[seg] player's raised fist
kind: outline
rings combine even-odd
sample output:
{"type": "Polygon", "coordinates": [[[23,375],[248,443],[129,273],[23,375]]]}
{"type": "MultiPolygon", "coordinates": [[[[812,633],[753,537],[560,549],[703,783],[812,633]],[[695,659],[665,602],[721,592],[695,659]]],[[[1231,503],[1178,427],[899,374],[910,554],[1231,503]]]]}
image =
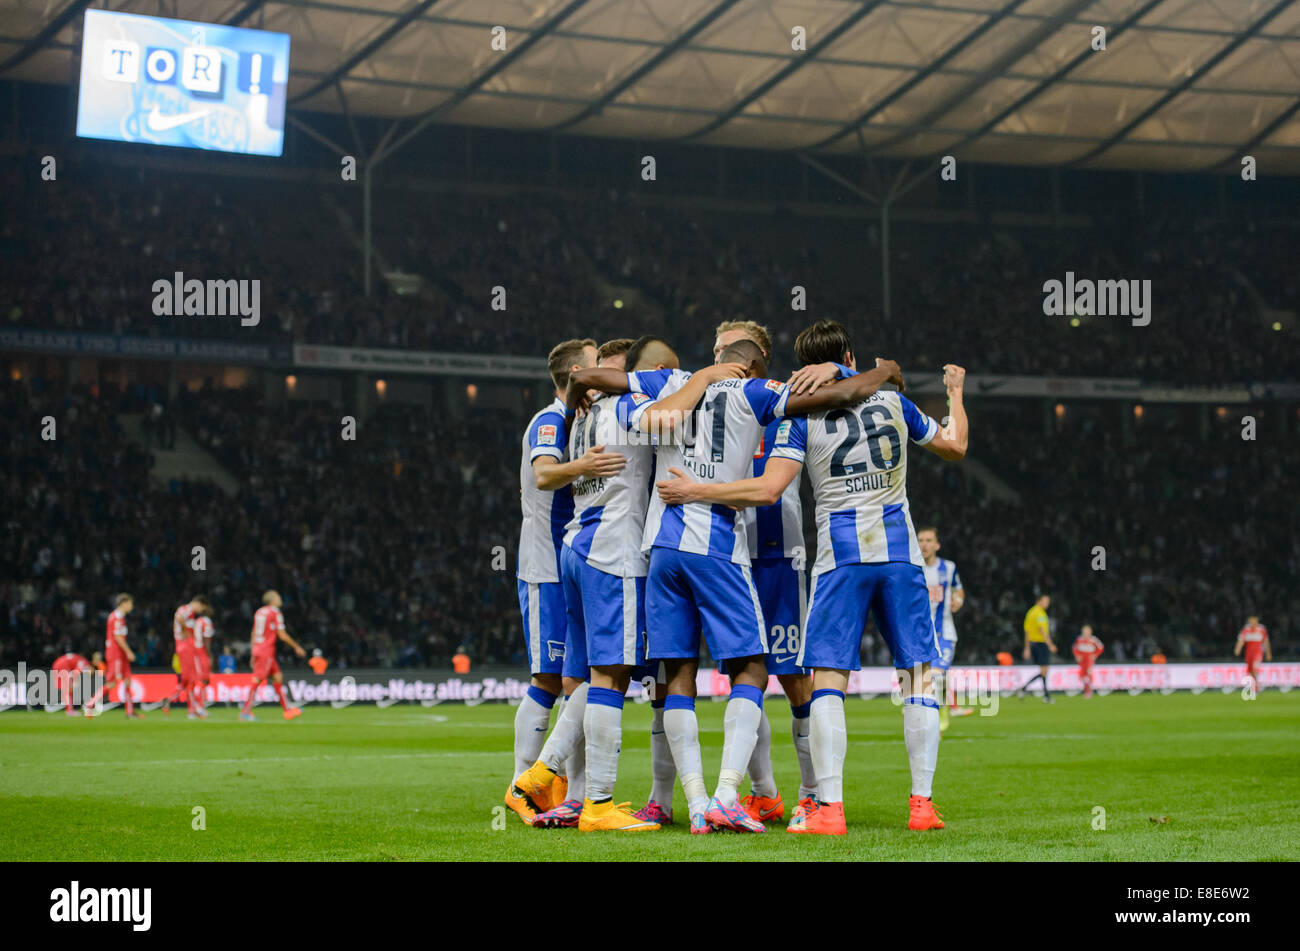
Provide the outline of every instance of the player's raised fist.
{"type": "Polygon", "coordinates": [[[905,389],[905,385],[901,369],[895,361],[882,358],[875,358],[875,366],[878,368],[883,368],[890,371],[890,376],[887,381],[895,386],[901,391],[905,389]]]}
{"type": "Polygon", "coordinates": [[[944,374],[943,381],[946,388],[950,389],[961,389],[964,384],[964,380],[966,372],[964,368],[953,364],[944,365],[944,374]]]}

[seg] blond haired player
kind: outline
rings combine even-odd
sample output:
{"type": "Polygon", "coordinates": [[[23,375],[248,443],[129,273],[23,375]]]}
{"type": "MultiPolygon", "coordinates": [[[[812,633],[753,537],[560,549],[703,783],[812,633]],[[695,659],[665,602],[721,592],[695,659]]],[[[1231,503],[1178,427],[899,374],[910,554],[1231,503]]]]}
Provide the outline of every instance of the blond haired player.
{"type": "MultiPolygon", "coordinates": [[[[797,473],[774,504],[744,510],[751,561],[751,572],[768,631],[767,671],[777,677],[792,711],[791,734],[800,770],[799,803],[809,803],[816,792],[816,779],[811,758],[809,716],[813,686],[810,672],[796,664],[807,614],[807,576],[800,491],[801,476],[797,473]]],[[[766,709],[762,711],[757,742],[747,768],[752,790],[740,800],[743,807],[757,821],[774,822],[783,819],[785,806],[776,784],[771,761],[771,728],[766,709]]],[[[750,340],[760,347],[766,360],[772,359],[771,336],[765,327],[750,319],[720,322],[715,332],[714,355],[716,364],[727,347],[739,340],[750,340]]],[[[762,440],[753,460],[751,477],[761,477],[767,465],[780,421],[766,425],[762,440]]]]}

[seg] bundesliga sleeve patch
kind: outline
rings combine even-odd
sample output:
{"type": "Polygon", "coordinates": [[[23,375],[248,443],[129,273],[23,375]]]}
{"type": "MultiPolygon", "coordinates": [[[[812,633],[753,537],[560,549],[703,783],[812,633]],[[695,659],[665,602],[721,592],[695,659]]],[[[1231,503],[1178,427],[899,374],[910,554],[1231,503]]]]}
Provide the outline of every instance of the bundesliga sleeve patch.
{"type": "Polygon", "coordinates": [[[635,406],[649,401],[650,397],[643,393],[634,393],[630,396],[635,406]]]}
{"type": "Polygon", "coordinates": [[[765,382],[765,387],[776,392],[780,392],[785,384],[770,379],[765,382]]]}
{"type": "Polygon", "coordinates": [[[556,430],[556,426],[552,424],[539,426],[537,439],[538,445],[556,445],[557,435],[556,430]]]}

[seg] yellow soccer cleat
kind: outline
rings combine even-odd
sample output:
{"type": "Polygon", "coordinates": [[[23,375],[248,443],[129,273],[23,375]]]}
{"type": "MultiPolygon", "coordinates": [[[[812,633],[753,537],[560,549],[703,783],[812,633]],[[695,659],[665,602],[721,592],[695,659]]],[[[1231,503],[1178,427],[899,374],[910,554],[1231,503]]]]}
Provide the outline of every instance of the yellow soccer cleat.
{"type": "Polygon", "coordinates": [[[621,803],[616,805],[611,801],[597,804],[588,799],[583,802],[583,807],[578,823],[579,830],[584,832],[595,831],[653,831],[662,828],[658,823],[638,819],[633,813],[630,802],[621,803]]]}
{"type": "Polygon", "coordinates": [[[551,794],[552,801],[557,804],[563,804],[567,799],[568,784],[567,777],[557,775],[552,783],[551,794]]]}
{"type": "Polygon", "coordinates": [[[538,812],[535,808],[523,794],[521,790],[512,783],[507,789],[504,799],[506,806],[516,813],[524,823],[531,826],[538,812]]]}
{"type": "Polygon", "coordinates": [[[558,792],[567,792],[567,780],[562,791],[558,786],[556,773],[539,760],[517,777],[512,784],[512,789],[529,802],[535,813],[547,812],[560,804],[565,799],[555,797],[558,792]]]}

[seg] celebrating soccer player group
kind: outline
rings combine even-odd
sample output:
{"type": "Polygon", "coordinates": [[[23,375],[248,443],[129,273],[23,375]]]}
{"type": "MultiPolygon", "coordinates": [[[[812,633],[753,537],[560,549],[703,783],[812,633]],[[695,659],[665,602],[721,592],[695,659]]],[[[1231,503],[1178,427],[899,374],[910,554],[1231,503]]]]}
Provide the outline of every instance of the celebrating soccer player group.
{"type": "Polygon", "coordinates": [[[851,340],[843,325],[822,320],[801,331],[794,345],[798,369],[785,384],[766,377],[772,342],[765,328],[748,320],[718,326],[712,366],[687,373],[668,343],[658,338],[563,341],[548,356],[556,400],[532,418],[522,440],[518,590],[532,679],[515,719],[515,775],[506,792],[506,804],[531,826],[630,831],[656,830],[672,822],[673,781],[680,776],[694,835],[721,830],[761,833],[786,812],[773,777],[764,692],[775,674],[793,710],[792,733],[801,773],[799,800],[786,831],[804,834],[846,834],[842,783],[848,736],[843,702],[851,671],[860,669],[860,638],[869,611],[892,654],[903,698],[903,733],[912,776],[908,828],[944,828],[930,797],[940,737],[940,695],[935,674],[951,661],[951,612],[962,604],[955,568],[937,558],[937,532],[922,549],[910,515],[906,487],[908,441],[951,461],[964,457],[968,439],[961,366],[943,367],[950,417],[943,428],[904,396],[900,367],[886,359],[859,373],[851,340]],[[652,691],[652,792],[638,812],[614,800],[624,698],[634,677],[652,691]],[[705,784],[695,703],[701,634],[711,656],[730,678],[720,770],[712,797],[705,784]],[[811,478],[818,533],[810,587],[805,578],[799,480],[805,465],[811,478]],[[559,715],[548,737],[549,715],[562,695],[559,715]],[[742,798],[739,787],[748,773],[752,791],[742,798]]]}

